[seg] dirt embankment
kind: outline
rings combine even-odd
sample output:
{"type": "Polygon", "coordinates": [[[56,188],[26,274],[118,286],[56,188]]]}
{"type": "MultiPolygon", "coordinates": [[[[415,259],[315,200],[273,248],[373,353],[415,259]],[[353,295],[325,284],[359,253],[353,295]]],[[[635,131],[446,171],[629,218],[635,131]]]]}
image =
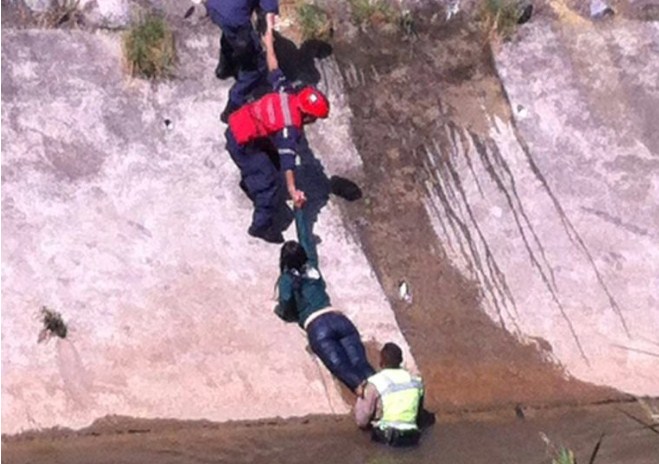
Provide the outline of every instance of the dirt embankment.
{"type": "Polygon", "coordinates": [[[353,133],[357,147],[363,159],[365,176],[361,181],[366,200],[346,206],[347,213],[396,313],[398,321],[411,347],[428,386],[428,405],[442,411],[491,409],[522,403],[540,405],[596,402],[623,398],[621,393],[567,378],[560,367],[548,362],[542,352],[542,340],[537,346],[525,345],[492,321],[480,307],[480,289],[450,265],[434,232],[423,203],[427,175],[423,167],[424,148],[435,143],[444,145],[445,126],[463,127],[480,136],[487,137],[489,116],[510,119],[509,106],[493,65],[492,52],[481,32],[473,23],[461,18],[447,23],[428,20],[416,24],[417,36],[372,31],[360,33],[356,41],[338,44],[335,52],[343,72],[354,116],[353,133]],[[413,293],[413,304],[400,301],[397,287],[402,279],[410,283],[413,293]]]}

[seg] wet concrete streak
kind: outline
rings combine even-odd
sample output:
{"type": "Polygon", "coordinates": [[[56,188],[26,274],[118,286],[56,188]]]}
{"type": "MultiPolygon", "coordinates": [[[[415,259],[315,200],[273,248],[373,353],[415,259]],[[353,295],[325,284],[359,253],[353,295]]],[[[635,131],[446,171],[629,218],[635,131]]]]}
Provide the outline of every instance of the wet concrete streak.
{"type": "MultiPolygon", "coordinates": [[[[491,279],[505,309],[507,309],[506,300],[510,301],[513,306],[514,311],[517,315],[517,309],[514,299],[506,281],[505,276],[498,265],[483,233],[476,219],[469,202],[466,193],[459,175],[453,164],[447,158],[444,165],[449,175],[452,182],[459,194],[458,202],[463,205],[468,214],[470,221],[477,233],[485,253],[486,262],[491,279]]],[[[481,274],[485,274],[481,267],[481,274]]],[[[472,248],[477,250],[477,246],[472,248]]],[[[505,329],[505,324],[501,326],[505,329]]],[[[447,207],[448,203],[443,206],[447,207]]],[[[476,255],[473,259],[477,259],[476,255]]]]}
{"type": "Polygon", "coordinates": [[[604,211],[583,206],[585,207],[581,207],[582,211],[592,214],[605,221],[615,225],[615,226],[623,228],[628,231],[640,236],[647,237],[653,236],[649,230],[635,225],[624,222],[620,217],[614,216],[604,211]]]}
{"type": "MultiPolygon", "coordinates": [[[[553,268],[546,257],[545,250],[532,225],[524,208],[520,197],[517,190],[514,176],[508,164],[496,144],[490,141],[489,147],[494,157],[496,163],[500,165],[508,179],[509,187],[503,189],[521,235],[525,243],[527,249],[535,265],[542,269],[542,264],[533,255],[532,250],[518,216],[522,217],[525,225],[531,234],[535,244],[539,250],[544,266],[549,276],[554,291],[558,291],[553,268]],[[509,189],[511,194],[507,193],[509,189]],[[517,207],[512,204],[516,203],[517,207]]],[[[498,176],[499,181],[503,185],[503,176],[498,176]]],[[[482,155],[487,156],[486,150],[482,155]]]]}
{"type": "MultiPolygon", "coordinates": [[[[508,168],[507,173],[510,179],[510,187],[505,186],[501,177],[497,174],[496,169],[488,157],[488,151],[485,144],[481,141],[477,135],[472,133],[471,136],[475,146],[488,173],[497,186],[500,192],[504,195],[528,254],[532,265],[536,268],[552,299],[558,308],[562,317],[566,323],[584,361],[590,366],[590,363],[577,334],[574,326],[567,313],[561,300],[552,269],[546,258],[543,248],[525,212],[514,185],[514,177],[508,168]],[[523,217],[524,223],[531,233],[537,246],[540,250],[544,263],[540,263],[536,257],[529,242],[519,216],[523,217]]],[[[500,160],[500,164],[506,166],[495,144],[491,142],[490,149],[495,155],[495,159],[500,160]]]]}
{"type": "MultiPolygon", "coordinates": [[[[443,186],[447,181],[442,179],[442,170],[435,170],[436,180],[434,193],[440,198],[445,213],[449,219],[455,236],[462,238],[467,242],[470,254],[464,253],[463,240],[458,240],[463,256],[471,265],[471,269],[476,271],[476,276],[488,291],[494,304],[502,329],[506,330],[506,325],[502,313],[502,309],[498,298],[504,296],[500,286],[496,282],[496,277],[501,274],[489,248],[476,222],[466,201],[457,202],[458,207],[463,204],[466,206],[470,219],[476,230],[485,252],[485,257],[490,276],[495,275],[494,279],[490,279],[483,266],[478,248],[464,219],[463,214],[459,214],[452,206],[457,200],[452,188],[443,186]],[[499,272],[494,274],[493,267],[499,272]]],[[[448,160],[444,164],[448,172],[453,171],[448,160]]],[[[505,306],[505,301],[501,303],[505,306]]]]}
{"type": "Polygon", "coordinates": [[[622,311],[608,287],[588,248],[579,233],[571,222],[557,197],[553,192],[546,179],[539,168],[532,155],[530,148],[521,135],[513,120],[510,121],[518,143],[525,155],[530,168],[551,200],[565,230],[567,235],[587,259],[595,275],[600,286],[607,296],[610,306],[618,317],[627,336],[631,338],[630,332],[622,311]]]}
{"type": "Polygon", "coordinates": [[[470,149],[471,145],[468,143],[466,131],[461,130],[454,122],[448,121],[444,126],[450,131],[450,135],[453,149],[453,155],[457,156],[458,152],[457,147],[458,136],[464,151],[464,157],[466,161],[474,182],[481,196],[484,197],[483,189],[474,169],[473,163],[471,157],[470,149]]]}

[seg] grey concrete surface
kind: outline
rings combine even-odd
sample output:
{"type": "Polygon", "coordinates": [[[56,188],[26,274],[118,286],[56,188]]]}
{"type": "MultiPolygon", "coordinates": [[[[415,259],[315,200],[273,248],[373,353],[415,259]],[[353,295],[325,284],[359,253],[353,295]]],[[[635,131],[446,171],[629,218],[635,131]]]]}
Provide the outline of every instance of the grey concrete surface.
{"type": "Polygon", "coordinates": [[[493,119],[489,137],[478,136],[466,129],[447,126],[437,133],[437,145],[428,147],[428,209],[435,218],[435,229],[454,260],[480,284],[487,309],[492,318],[527,342],[537,344],[551,360],[563,365],[567,374],[600,385],[607,385],[635,395],[659,395],[659,197],[659,141],[656,122],[659,118],[659,60],[653,59],[659,50],[659,24],[618,19],[595,24],[568,16],[553,24],[539,19],[520,29],[517,38],[496,52],[496,64],[514,113],[514,123],[493,119]]]}
{"type": "MultiPolygon", "coordinates": [[[[316,359],[306,352],[306,338],[297,326],[282,324],[272,312],[279,248],[246,235],[251,216],[251,204],[238,187],[238,172],[224,149],[222,124],[218,121],[230,83],[217,81],[213,75],[219,38],[215,29],[188,29],[179,35],[178,49],[181,60],[176,79],[159,85],[128,78],[122,70],[120,35],[106,32],[16,31],[2,30],[2,432],[11,434],[22,430],[55,426],[82,427],[107,414],[188,419],[203,418],[216,421],[348,411],[339,389],[316,359]],[[36,343],[42,325],[37,314],[42,304],[60,312],[70,328],[68,338],[36,343]]],[[[405,347],[410,368],[415,365],[375,276],[358,245],[347,234],[333,199],[321,209],[315,232],[322,240],[318,251],[334,305],[351,316],[366,342],[383,343],[392,339],[405,347]]],[[[360,162],[348,134],[349,115],[342,101],[338,74],[330,62],[321,66],[333,107],[332,116],[309,132],[312,149],[329,174],[346,174],[359,169],[360,162]]]]}

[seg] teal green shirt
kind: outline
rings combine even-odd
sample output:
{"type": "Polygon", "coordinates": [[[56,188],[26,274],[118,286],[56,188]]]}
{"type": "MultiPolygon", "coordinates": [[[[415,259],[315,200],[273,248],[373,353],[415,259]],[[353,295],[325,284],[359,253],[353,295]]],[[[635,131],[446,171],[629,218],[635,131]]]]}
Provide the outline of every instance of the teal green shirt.
{"type": "Polygon", "coordinates": [[[278,284],[278,304],[274,311],[279,317],[288,322],[297,322],[302,328],[306,320],[312,313],[330,306],[331,302],[326,290],[326,284],[318,268],[318,257],[315,243],[308,230],[302,209],[295,209],[295,219],[298,241],[305,250],[308,260],[301,274],[294,270],[288,270],[281,275],[278,284]]]}

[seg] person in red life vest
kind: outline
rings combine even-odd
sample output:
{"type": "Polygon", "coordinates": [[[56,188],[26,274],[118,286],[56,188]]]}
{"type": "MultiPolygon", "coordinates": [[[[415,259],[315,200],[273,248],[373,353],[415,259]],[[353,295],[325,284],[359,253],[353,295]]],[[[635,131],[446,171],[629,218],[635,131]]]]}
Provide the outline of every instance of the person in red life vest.
{"type": "Polygon", "coordinates": [[[295,179],[295,169],[298,143],[303,135],[303,125],[328,117],[329,111],[329,103],[325,95],[313,87],[307,86],[296,92],[279,68],[274,48],[274,18],[269,18],[263,40],[269,73],[268,78],[273,90],[259,99],[243,106],[230,115],[226,134],[227,149],[241,172],[241,187],[254,203],[255,208],[253,221],[248,231],[250,235],[275,243],[283,243],[281,232],[272,229],[278,198],[279,179],[276,173],[280,170],[284,171],[285,182],[287,190],[296,207],[301,207],[306,201],[305,193],[296,188],[295,179]],[[268,153],[271,149],[276,151],[278,160],[274,163],[268,153]]]}

